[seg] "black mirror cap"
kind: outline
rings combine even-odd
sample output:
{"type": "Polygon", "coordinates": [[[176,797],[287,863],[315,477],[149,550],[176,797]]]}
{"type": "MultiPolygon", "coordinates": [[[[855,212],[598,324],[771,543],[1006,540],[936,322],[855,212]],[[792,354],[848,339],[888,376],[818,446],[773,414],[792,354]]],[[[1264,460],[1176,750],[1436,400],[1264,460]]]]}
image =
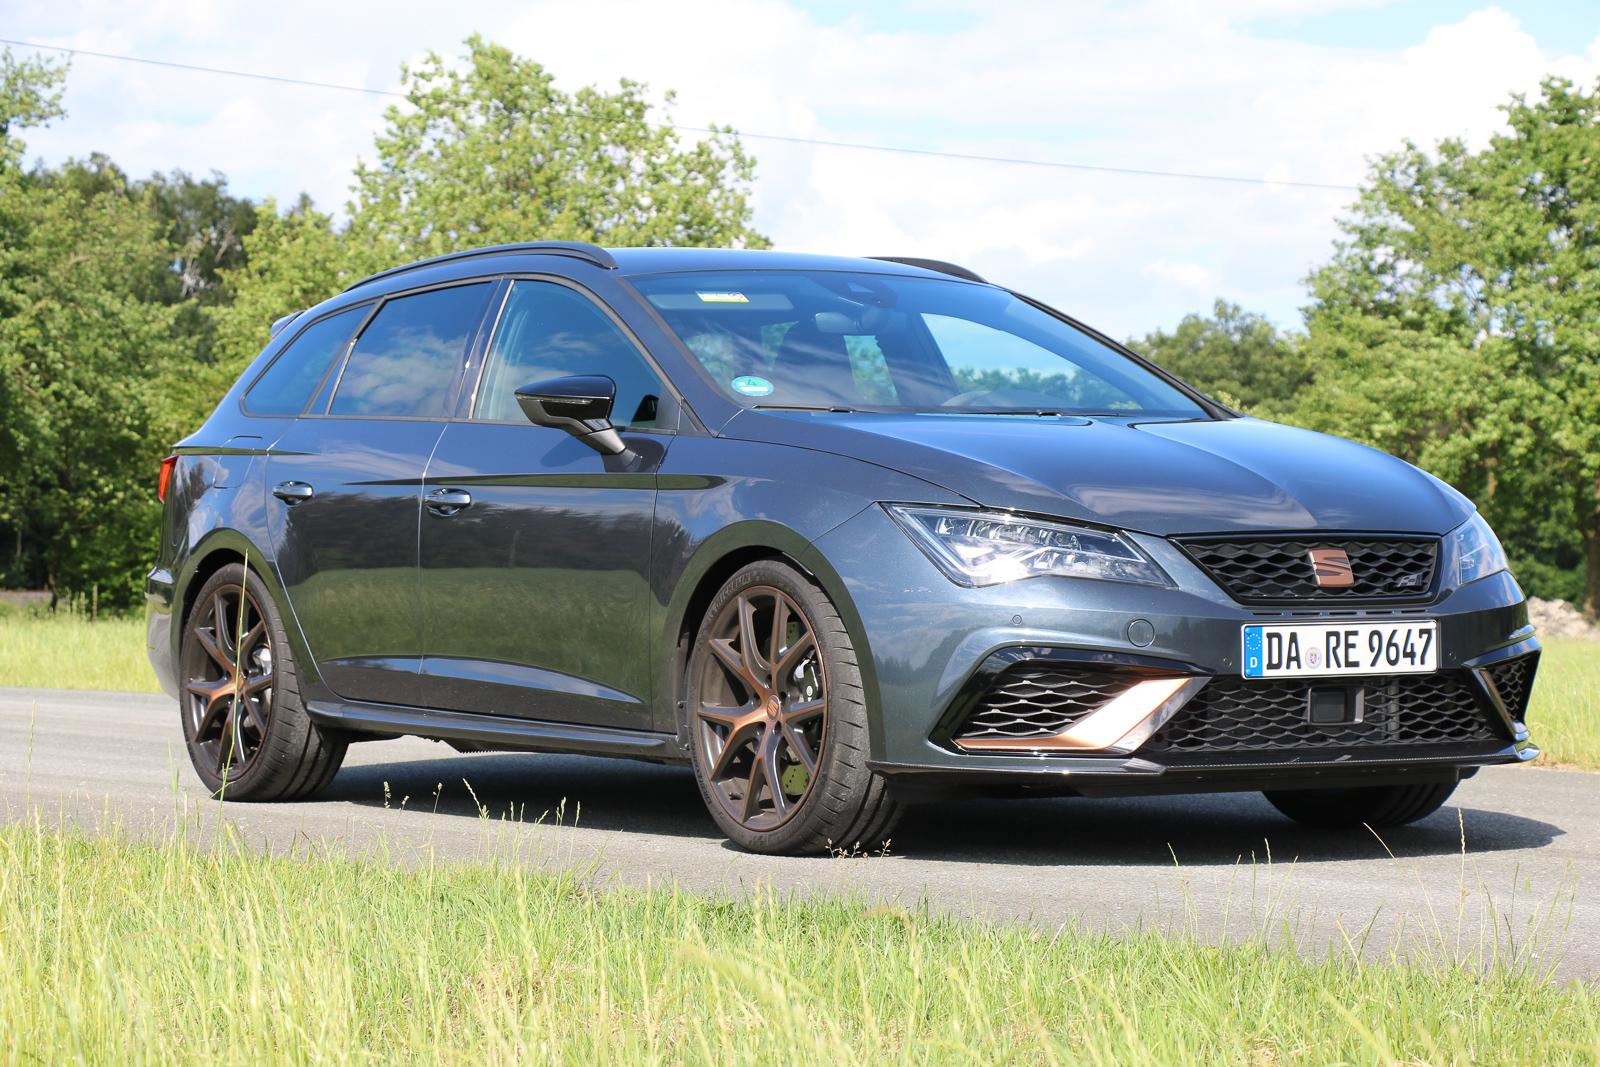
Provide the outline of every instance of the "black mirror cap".
{"type": "Polygon", "coordinates": [[[615,381],[605,374],[562,377],[528,385],[516,390],[515,397],[525,416],[534,424],[562,429],[578,437],[602,453],[619,454],[627,450],[610,421],[616,390],[615,381]]]}

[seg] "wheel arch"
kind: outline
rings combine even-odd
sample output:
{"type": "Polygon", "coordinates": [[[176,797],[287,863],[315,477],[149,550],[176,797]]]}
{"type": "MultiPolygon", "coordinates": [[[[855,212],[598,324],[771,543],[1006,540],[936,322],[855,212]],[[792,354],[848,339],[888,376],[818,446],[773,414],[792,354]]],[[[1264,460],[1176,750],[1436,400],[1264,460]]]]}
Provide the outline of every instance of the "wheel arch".
{"type": "Polygon", "coordinates": [[[195,563],[183,585],[178,615],[180,628],[186,625],[200,589],[221,569],[233,563],[246,563],[246,557],[234,548],[218,546],[211,550],[195,563]]]}
{"type": "Polygon", "coordinates": [[[187,555],[181,566],[178,579],[173,631],[174,662],[180,662],[182,636],[199,590],[216,572],[232,563],[244,564],[265,585],[283,619],[297,670],[302,680],[319,678],[316,667],[299,627],[297,618],[268,555],[242,532],[229,528],[218,528],[208,533],[187,555]]]}
{"type": "Polygon", "coordinates": [[[689,655],[710,602],[726,582],[743,567],[762,560],[775,560],[789,565],[822,589],[840,615],[857,653],[867,707],[872,743],[876,751],[880,738],[878,681],[870,644],[860,616],[841,576],[812,543],[790,528],[775,523],[756,520],[725,529],[702,545],[680,577],[668,609],[662,644],[666,669],[663,684],[680,744],[687,746],[689,737],[685,688],[689,655]]]}

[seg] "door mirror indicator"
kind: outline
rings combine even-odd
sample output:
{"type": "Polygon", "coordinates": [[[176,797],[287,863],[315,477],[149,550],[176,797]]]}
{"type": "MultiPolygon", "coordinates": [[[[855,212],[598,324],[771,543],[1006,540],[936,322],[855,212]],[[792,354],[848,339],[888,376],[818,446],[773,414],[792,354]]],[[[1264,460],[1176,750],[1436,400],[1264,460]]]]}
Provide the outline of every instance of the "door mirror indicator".
{"type": "Polygon", "coordinates": [[[614,380],[604,374],[562,377],[525,386],[515,391],[517,403],[529,421],[537,425],[563,429],[604,455],[621,455],[629,450],[610,421],[616,390],[614,380]]]}

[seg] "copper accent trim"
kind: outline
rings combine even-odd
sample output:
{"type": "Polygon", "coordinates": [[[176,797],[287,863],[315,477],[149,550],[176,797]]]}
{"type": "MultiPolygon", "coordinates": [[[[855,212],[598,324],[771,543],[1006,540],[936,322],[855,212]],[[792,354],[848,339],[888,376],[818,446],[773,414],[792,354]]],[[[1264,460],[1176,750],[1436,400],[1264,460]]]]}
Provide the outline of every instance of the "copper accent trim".
{"type": "Polygon", "coordinates": [[[953,743],[964,752],[1095,752],[1113,754],[1131,753],[1147,740],[1179,710],[1208,679],[1204,677],[1181,676],[1146,679],[1138,682],[1066,730],[1057,734],[1034,738],[978,738],[956,739],[953,743]]]}
{"type": "Polygon", "coordinates": [[[1347,588],[1356,584],[1350,559],[1344,549],[1331,547],[1309,549],[1307,553],[1308,560],[1313,570],[1313,579],[1319,588],[1347,588]]]}

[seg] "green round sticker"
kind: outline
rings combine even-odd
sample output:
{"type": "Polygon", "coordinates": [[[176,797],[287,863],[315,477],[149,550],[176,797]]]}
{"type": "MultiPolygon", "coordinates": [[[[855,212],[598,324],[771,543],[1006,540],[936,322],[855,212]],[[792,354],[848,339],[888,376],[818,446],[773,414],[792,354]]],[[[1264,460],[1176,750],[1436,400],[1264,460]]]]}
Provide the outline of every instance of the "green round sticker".
{"type": "Polygon", "coordinates": [[[753,397],[762,397],[770,395],[774,390],[774,385],[769,381],[761,377],[752,375],[744,375],[732,380],[731,387],[740,394],[753,397]]]}

